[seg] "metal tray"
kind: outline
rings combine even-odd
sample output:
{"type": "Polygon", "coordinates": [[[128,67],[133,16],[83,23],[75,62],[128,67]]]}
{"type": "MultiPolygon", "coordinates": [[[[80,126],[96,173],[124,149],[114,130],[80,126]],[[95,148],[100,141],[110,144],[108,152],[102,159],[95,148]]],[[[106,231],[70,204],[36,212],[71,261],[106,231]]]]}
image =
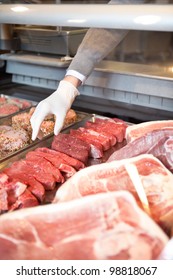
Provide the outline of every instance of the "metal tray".
{"type": "Polygon", "coordinates": [[[19,111],[15,112],[14,113],[3,116],[0,116],[0,122],[3,119],[7,118],[8,116],[12,116],[14,115],[22,112],[25,111],[25,110],[37,105],[37,102],[32,101],[32,100],[20,98],[7,95],[3,94],[0,94],[0,98],[5,98],[7,102],[8,103],[17,105],[19,107],[19,111]],[[30,106],[26,108],[22,108],[21,106],[21,109],[19,104],[21,103],[17,103],[16,99],[17,100],[22,102],[26,102],[25,101],[30,103],[31,104],[30,106]]]}
{"type": "MultiPolygon", "coordinates": [[[[5,167],[7,162],[12,162],[17,160],[20,158],[24,157],[26,153],[30,150],[36,149],[37,147],[44,146],[48,147],[52,141],[53,139],[54,134],[52,133],[50,133],[50,134],[44,137],[41,140],[37,139],[33,142],[18,150],[5,156],[0,158],[0,171],[3,165],[3,167],[5,167]]],[[[92,118],[92,115],[90,114],[78,111],[74,111],[77,113],[77,120],[74,122],[70,124],[69,124],[62,129],[61,132],[66,133],[68,133],[71,128],[78,128],[79,126],[83,126],[84,122],[92,118]]],[[[0,119],[0,125],[11,125],[12,123],[12,116],[10,116],[8,117],[2,119],[4,120],[0,119]]],[[[15,114],[15,115],[19,114],[19,112],[15,114]]]]}

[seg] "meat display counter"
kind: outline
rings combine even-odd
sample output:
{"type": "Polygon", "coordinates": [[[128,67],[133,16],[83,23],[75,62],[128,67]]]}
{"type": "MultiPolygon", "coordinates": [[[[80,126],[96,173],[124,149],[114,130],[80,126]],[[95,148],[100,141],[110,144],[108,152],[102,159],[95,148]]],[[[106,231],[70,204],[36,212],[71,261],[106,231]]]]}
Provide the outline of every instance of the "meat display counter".
{"type": "MultiPolygon", "coordinates": [[[[85,84],[80,89],[81,95],[77,97],[73,105],[73,109],[78,110],[85,118],[65,129],[56,136],[51,134],[4,158],[0,162],[0,203],[2,214],[0,218],[0,259],[47,259],[51,260],[84,259],[90,260],[137,259],[156,260],[169,243],[173,233],[172,221],[173,203],[172,142],[172,122],[173,102],[172,89],[173,73],[171,64],[164,68],[162,66],[112,61],[106,60],[97,65],[85,84]],[[138,119],[139,125],[133,125],[131,130],[128,122],[130,118],[138,119]],[[133,141],[129,140],[129,135],[133,136],[133,141]],[[123,116],[125,120],[116,117],[123,116]],[[109,113],[114,117],[108,118],[109,113]]],[[[37,25],[66,26],[70,23],[79,28],[79,21],[76,21],[76,16],[86,15],[86,20],[80,20],[80,28],[92,27],[142,29],[148,30],[172,32],[172,7],[157,5],[144,6],[138,5],[134,6],[128,5],[129,17],[124,17],[127,13],[127,5],[117,5],[116,9],[112,6],[101,5],[99,12],[97,4],[92,11],[89,7],[79,5],[73,14],[71,5],[57,7],[53,6],[48,9],[43,5],[24,5],[23,12],[27,11],[26,16],[20,16],[18,7],[14,4],[11,10],[4,5],[0,5],[0,22],[3,26],[11,24],[24,25],[37,25]],[[146,26],[141,21],[152,8],[155,21],[146,26]],[[47,12],[53,16],[47,18],[47,12]]],[[[10,86],[3,86],[1,94],[6,94],[13,97],[29,98],[35,102],[40,101],[54,90],[64,75],[70,60],[63,60],[46,54],[24,52],[20,51],[1,54],[1,60],[5,61],[7,74],[11,75],[12,79],[10,86]]],[[[27,33],[20,29],[20,33],[27,33]]]]}

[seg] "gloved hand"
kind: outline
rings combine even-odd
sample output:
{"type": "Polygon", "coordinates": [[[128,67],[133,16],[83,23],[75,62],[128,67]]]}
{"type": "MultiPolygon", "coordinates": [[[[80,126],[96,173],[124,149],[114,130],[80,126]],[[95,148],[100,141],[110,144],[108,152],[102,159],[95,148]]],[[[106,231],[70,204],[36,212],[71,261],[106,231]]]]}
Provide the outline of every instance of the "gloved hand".
{"type": "Polygon", "coordinates": [[[63,126],[66,115],[72,104],[76,96],[80,94],[76,87],[72,85],[72,83],[62,80],[59,84],[57,90],[48,97],[40,102],[37,106],[30,120],[32,128],[32,140],[36,139],[39,132],[40,126],[45,117],[50,114],[55,114],[56,118],[54,129],[54,134],[57,135],[62,128],[63,126]]]}

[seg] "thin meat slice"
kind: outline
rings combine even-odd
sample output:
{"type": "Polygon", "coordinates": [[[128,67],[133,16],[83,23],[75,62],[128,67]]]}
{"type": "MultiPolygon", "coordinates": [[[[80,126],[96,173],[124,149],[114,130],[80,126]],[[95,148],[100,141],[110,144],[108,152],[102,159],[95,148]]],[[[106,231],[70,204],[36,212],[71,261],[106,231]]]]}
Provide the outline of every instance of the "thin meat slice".
{"type": "Polygon", "coordinates": [[[89,157],[96,158],[102,158],[103,156],[103,148],[102,144],[101,144],[97,141],[91,137],[86,135],[82,131],[78,130],[71,129],[70,132],[71,135],[76,137],[77,138],[78,138],[86,142],[90,145],[90,148],[89,157]]]}
{"type": "Polygon", "coordinates": [[[55,157],[59,157],[68,164],[73,167],[77,170],[83,169],[85,167],[84,163],[74,158],[69,156],[64,153],[59,152],[52,149],[50,149],[46,147],[40,147],[42,148],[38,148],[34,151],[43,152],[49,154],[55,157]]]}
{"type": "Polygon", "coordinates": [[[168,217],[168,213],[173,215],[173,175],[158,159],[151,155],[147,154],[128,159],[119,161],[113,161],[109,163],[103,163],[96,166],[90,166],[78,172],[61,186],[56,193],[55,202],[64,202],[83,197],[89,195],[104,192],[109,192],[121,190],[126,190],[132,193],[136,200],[143,209],[143,206],[136,190],[136,185],[141,185],[149,204],[149,209],[153,219],[164,227],[165,225],[169,232],[172,221],[168,217]],[[129,174],[129,169],[132,170],[129,174]],[[136,172],[134,173],[134,168],[136,172]]]}
{"type": "Polygon", "coordinates": [[[151,133],[152,131],[165,129],[168,128],[172,128],[173,130],[173,120],[161,120],[157,121],[153,121],[145,122],[142,123],[129,126],[126,130],[126,138],[127,142],[131,142],[140,137],[148,133],[151,133]]]}
{"type": "Polygon", "coordinates": [[[158,257],[168,241],[168,237],[163,232],[153,221],[153,220],[140,209],[131,195],[126,192],[112,192],[114,193],[99,194],[67,203],[53,204],[25,209],[0,216],[0,259],[11,260],[83,260],[128,260],[153,260],[158,257]]]}

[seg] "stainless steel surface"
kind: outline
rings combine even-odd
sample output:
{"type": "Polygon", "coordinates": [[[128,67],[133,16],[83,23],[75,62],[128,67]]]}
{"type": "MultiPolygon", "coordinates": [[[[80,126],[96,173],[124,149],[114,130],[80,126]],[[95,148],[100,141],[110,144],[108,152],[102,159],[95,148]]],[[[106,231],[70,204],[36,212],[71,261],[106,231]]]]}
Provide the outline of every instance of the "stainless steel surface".
{"type": "Polygon", "coordinates": [[[80,44],[83,38],[86,33],[87,29],[81,28],[76,29],[72,28],[62,28],[41,27],[37,26],[17,26],[12,29],[15,35],[20,38],[20,50],[32,52],[37,53],[46,53],[51,54],[71,57],[75,55],[78,47],[80,44]]]}
{"type": "MultiPolygon", "coordinates": [[[[0,160],[0,169],[3,167],[7,164],[16,160],[19,158],[24,157],[24,155],[29,151],[27,150],[32,150],[36,148],[37,147],[46,145],[47,146],[53,139],[54,134],[52,133],[42,138],[44,139],[37,139],[33,142],[29,143],[23,148],[16,151],[12,153],[7,153],[6,156],[1,157],[0,160]]],[[[83,112],[76,111],[77,115],[77,120],[74,122],[70,124],[65,126],[61,131],[64,133],[68,133],[71,128],[76,128],[83,125],[85,121],[91,119],[92,115],[87,113],[83,112]]],[[[0,120],[0,125],[7,125],[11,126],[12,124],[12,117],[10,116],[0,120]]],[[[25,110],[26,113],[29,110],[25,110]]],[[[17,113],[14,115],[18,115],[17,113]]]]}
{"type": "Polygon", "coordinates": [[[123,62],[107,61],[108,60],[100,62],[97,66],[96,64],[95,70],[103,71],[109,73],[109,72],[113,73],[124,74],[147,77],[161,79],[169,80],[169,79],[173,81],[173,61],[167,62],[167,64],[161,63],[160,64],[156,62],[152,64],[144,64],[123,62]]]}
{"type": "Polygon", "coordinates": [[[0,24],[0,50],[16,50],[20,48],[20,43],[18,39],[19,38],[13,37],[13,29],[12,25],[8,24],[0,24]]]}
{"type": "Polygon", "coordinates": [[[72,58],[67,59],[63,56],[64,57],[55,57],[47,55],[43,55],[39,54],[39,55],[31,53],[21,52],[17,53],[8,53],[0,55],[0,57],[2,60],[9,61],[13,61],[15,62],[31,64],[36,65],[41,65],[47,67],[51,66],[54,67],[58,67],[62,68],[67,67],[70,63],[72,59],[72,58]]]}
{"type": "Polygon", "coordinates": [[[173,5],[153,5],[149,4],[141,5],[92,5],[92,9],[90,5],[58,5],[35,5],[19,4],[17,5],[0,5],[0,23],[15,24],[28,24],[56,26],[90,27],[109,28],[113,28],[133,30],[145,30],[168,31],[173,31],[173,5]]]}

